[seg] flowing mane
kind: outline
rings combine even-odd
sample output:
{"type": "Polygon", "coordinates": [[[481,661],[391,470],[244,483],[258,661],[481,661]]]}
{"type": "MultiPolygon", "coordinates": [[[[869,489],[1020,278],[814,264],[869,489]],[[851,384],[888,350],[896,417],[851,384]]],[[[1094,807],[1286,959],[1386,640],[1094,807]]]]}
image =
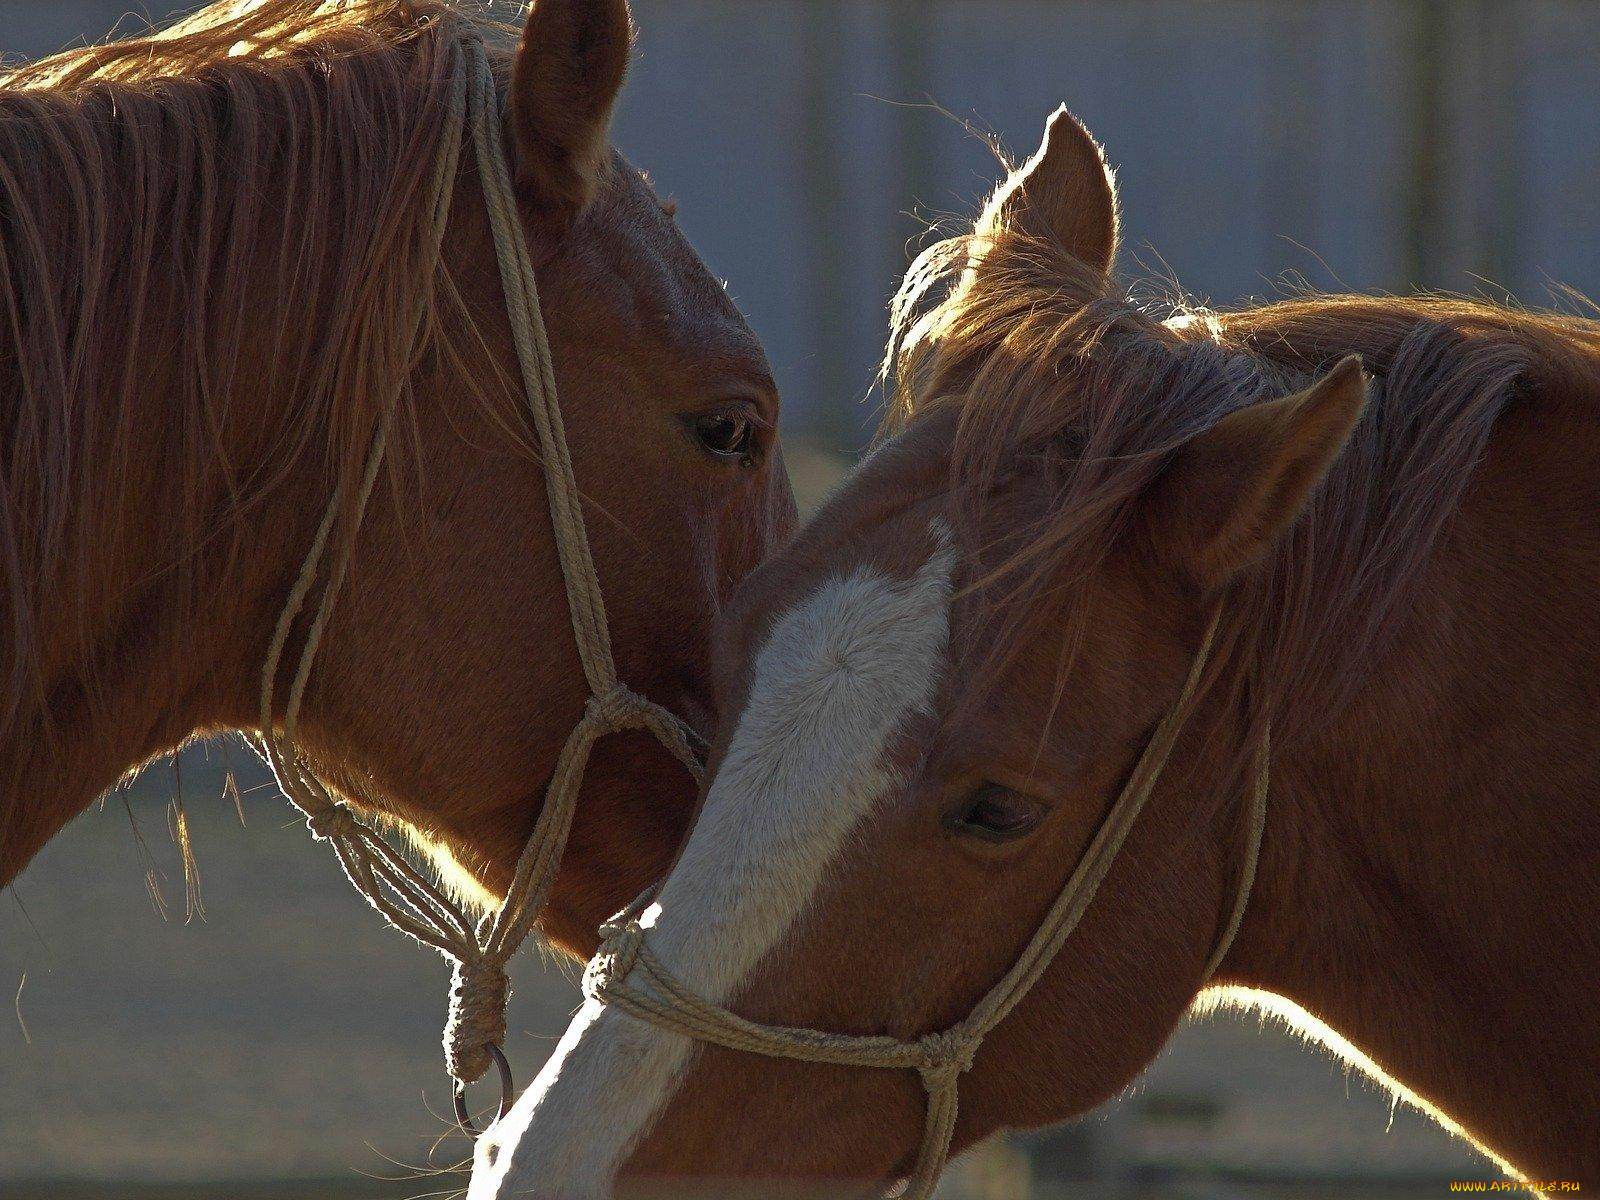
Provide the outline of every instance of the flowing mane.
{"type": "Polygon", "coordinates": [[[1000,587],[1007,628],[1016,634],[1061,608],[1061,597],[1088,582],[1136,517],[1137,501],[1183,442],[1237,408],[1293,392],[1351,352],[1361,354],[1371,379],[1367,415],[1296,531],[1260,578],[1227,597],[1217,661],[1238,674],[1231,683],[1258,723],[1271,720],[1275,743],[1291,744],[1309,721],[1324,722],[1348,697],[1408,607],[1502,413],[1522,396],[1600,397],[1600,322],[1554,313],[1535,313],[1453,297],[1310,296],[1232,312],[1215,312],[1174,302],[1142,307],[1055,246],[1012,228],[980,230],[936,245],[921,256],[896,300],[884,375],[891,388],[888,432],[953,405],[960,409],[950,483],[974,529],[985,501],[1021,474],[1052,498],[1047,518],[992,554],[980,586],[1000,587]]]}
{"type": "MultiPolygon", "coordinates": [[[[407,379],[424,351],[459,358],[474,332],[428,237],[426,188],[436,160],[463,33],[491,26],[438,0],[267,0],[218,4],[163,32],[65,53],[0,74],[0,397],[5,478],[0,505],[0,611],[7,654],[0,666],[0,740],[50,735],[51,709],[95,712],[98,681],[82,668],[96,614],[115,611],[117,579],[181,581],[197,552],[241,553],[241,518],[316,453],[339,479],[354,479],[383,406],[409,400],[407,379]],[[118,547],[157,510],[184,514],[160,535],[158,556],[132,565],[118,547]],[[40,625],[48,613],[79,631],[47,644],[40,625]],[[259,449],[247,471],[227,461],[226,446],[259,449]],[[251,403],[270,380],[274,406],[251,403]]],[[[198,599],[182,586],[166,589],[189,611],[198,599]]]]}

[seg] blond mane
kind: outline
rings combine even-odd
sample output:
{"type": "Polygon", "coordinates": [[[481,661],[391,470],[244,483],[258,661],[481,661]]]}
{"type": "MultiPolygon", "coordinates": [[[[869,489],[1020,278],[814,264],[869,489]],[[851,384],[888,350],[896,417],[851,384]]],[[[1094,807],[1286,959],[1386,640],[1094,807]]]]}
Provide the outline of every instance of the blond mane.
{"type": "Polygon", "coordinates": [[[1523,396],[1559,394],[1600,399],[1600,324],[1582,317],[1525,311],[1456,297],[1308,296],[1232,312],[1213,312],[1170,300],[1143,306],[1050,243],[1006,227],[941,242],[922,256],[896,300],[884,374],[891,396],[886,428],[890,433],[951,406],[959,410],[950,483],[970,538],[993,495],[1021,477],[1051,502],[1037,524],[988,552],[980,587],[995,589],[990,609],[1004,625],[999,642],[1016,646],[1042,621],[1050,621],[1053,644],[1076,645],[1078,631],[1059,623],[1085,606],[1073,602],[1135,519],[1139,501],[1182,443],[1237,408],[1297,390],[1348,353],[1360,353],[1372,377],[1367,415],[1295,533],[1268,564],[1229,596],[1216,662],[1233,672],[1240,708],[1272,723],[1275,743],[1290,745],[1309,721],[1326,721],[1348,698],[1404,614],[1505,408],[1523,396]]]}
{"type": "Polygon", "coordinates": [[[161,32],[67,52],[0,74],[0,389],[4,474],[0,508],[0,611],[7,653],[0,667],[0,739],[50,735],[51,711],[96,712],[98,681],[85,671],[95,620],[130,600],[128,579],[190,612],[196,600],[181,583],[197,553],[243,554],[243,517],[316,454],[315,469],[353,480],[384,405],[409,402],[408,377],[425,352],[460,360],[475,333],[428,237],[425,190],[436,161],[463,34],[498,28],[441,0],[228,1],[161,32]],[[155,533],[156,555],[133,563],[132,545],[150,546],[154,512],[181,514],[155,533]],[[252,449],[248,464],[229,460],[242,443],[252,449]],[[48,645],[42,631],[46,614],[55,619],[48,645]]]}

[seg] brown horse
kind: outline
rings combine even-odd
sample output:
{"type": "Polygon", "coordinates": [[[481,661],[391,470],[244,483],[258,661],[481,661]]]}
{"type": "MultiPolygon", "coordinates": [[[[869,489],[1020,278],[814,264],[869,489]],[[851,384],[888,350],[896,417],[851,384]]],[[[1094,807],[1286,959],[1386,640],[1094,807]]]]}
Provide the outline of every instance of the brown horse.
{"type": "MultiPolygon", "coordinates": [[[[1297,1007],[1352,1046],[1355,1060],[1515,1172],[1590,1186],[1600,1174],[1600,641],[1600,474],[1600,326],[1445,299],[1309,298],[1231,314],[1141,311],[1112,284],[1116,193],[1089,134],[1062,113],[1038,154],[1003,186],[971,234],[937,249],[914,272],[895,317],[896,431],[792,544],[750,579],[722,619],[716,656],[724,719],[698,821],[643,926],[643,944],[688,993],[767,1025],[911,1040],[956,1025],[1019,959],[1184,682],[1215,612],[1221,623],[1173,756],[1076,932],[959,1076],[957,1149],[1002,1128],[1062,1121],[1116,1096],[1147,1066],[1196,999],[1241,889],[1250,893],[1242,924],[1211,983],[1297,1007]],[[1257,879],[1248,890],[1250,763],[1271,730],[1270,785],[1257,879]]],[[[540,1079],[480,1150],[473,1195],[607,1196],[619,1176],[734,1179],[842,1180],[841,1194],[866,1195],[910,1169],[927,1104],[917,1072],[791,1061],[696,1043],[591,998],[540,1079]]],[[[661,986],[634,968],[634,990],[661,986]]]]}
{"type": "MultiPolygon", "coordinates": [[[[404,828],[478,900],[501,894],[532,826],[557,754],[586,699],[479,179],[464,158],[438,269],[425,212],[462,37],[502,34],[436,0],[217,4],[166,34],[76,51],[16,70],[0,81],[0,392],[4,405],[0,699],[0,884],[13,878],[46,840],[128,770],[202,732],[253,728],[267,643],[330,495],[359,472],[385,402],[399,395],[385,473],[371,501],[305,699],[300,740],[320,772],[361,808],[404,828]]],[[[564,412],[622,680],[702,728],[710,726],[709,627],[730,590],[788,530],[794,509],[775,438],[777,398],[761,346],[639,174],[608,147],[608,120],[628,62],[631,28],[625,0],[539,0],[515,52],[493,50],[524,229],[534,256],[564,412]]],[[[599,920],[667,866],[694,803],[689,776],[647,733],[605,741],[591,765],[544,929],[561,943],[586,950],[599,920]]],[[[283,698],[305,625],[284,654],[283,698]]]]}

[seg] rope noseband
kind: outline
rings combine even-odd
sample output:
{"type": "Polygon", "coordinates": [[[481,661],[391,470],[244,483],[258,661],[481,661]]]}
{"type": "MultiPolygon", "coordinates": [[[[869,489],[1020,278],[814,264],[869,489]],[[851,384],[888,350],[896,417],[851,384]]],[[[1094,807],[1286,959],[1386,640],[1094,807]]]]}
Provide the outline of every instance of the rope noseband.
{"type": "MultiPolygon", "coordinates": [[[[391,396],[378,424],[352,507],[352,527],[334,557],[292,681],[280,729],[274,719],[274,686],[285,645],[319,572],[344,498],[336,489],[279,619],[262,672],[259,748],[287,797],[305,813],[313,835],[331,844],[352,883],[393,926],[442,952],[455,963],[444,1048],[463,1128],[476,1134],[465,1111],[464,1088],[496,1064],[502,1077],[502,1116],[511,1099],[511,1076],[503,1054],[509,986],[504,965],[527,937],[547,898],[563,855],[587,761],[598,739],[625,729],[649,730],[698,780],[697,737],[678,717],[631,690],[618,679],[599,581],[591,553],[558,400],[549,344],[505,152],[499,95],[483,43],[464,40],[432,188],[431,233],[436,256],[442,247],[466,132],[470,128],[527,403],[540,445],[547,495],[576,643],[591,698],[560,752],[540,813],[499,909],[478,926],[446,895],[318,780],[295,747],[297,723],[311,667],[354,551],[354,542],[381,464],[399,395],[391,396]]],[[[420,336],[424,313],[419,301],[415,332],[420,336]]]]}
{"type": "MultiPolygon", "coordinates": [[[[971,1068],[983,1039],[1013,1010],[1044,973],[1082,918],[1150,795],[1190,714],[1220,621],[1220,610],[1210,623],[1179,698],[1158,725],[1129,778],[1048,914],[1014,965],[959,1024],[911,1041],[885,1036],[856,1036],[752,1022],[701,998],[677,981],[648,947],[639,920],[655,895],[649,891],[601,929],[606,942],[585,973],[585,996],[673,1032],[730,1049],[780,1058],[869,1068],[918,1071],[929,1099],[922,1139],[902,1200],[929,1200],[948,1157],[956,1123],[959,1077],[971,1068]]],[[[1205,966],[1204,979],[1210,979],[1228,951],[1242,921],[1252,889],[1265,821],[1269,747],[1265,738],[1256,752],[1250,800],[1247,851],[1235,899],[1222,935],[1205,966]]]]}

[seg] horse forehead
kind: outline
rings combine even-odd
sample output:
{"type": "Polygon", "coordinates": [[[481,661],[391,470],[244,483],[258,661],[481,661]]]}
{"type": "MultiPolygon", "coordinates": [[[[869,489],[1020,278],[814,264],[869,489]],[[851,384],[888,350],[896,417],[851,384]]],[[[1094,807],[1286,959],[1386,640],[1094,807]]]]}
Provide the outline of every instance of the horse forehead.
{"type": "Polygon", "coordinates": [[[732,367],[751,365],[767,370],[764,350],[722,282],[712,274],[639,171],[618,157],[613,182],[586,217],[594,247],[596,284],[618,291],[619,306],[640,333],[679,349],[696,360],[723,359],[732,367]]]}
{"type": "MultiPolygon", "coordinates": [[[[662,899],[684,886],[708,887],[728,902],[726,866],[771,850],[776,858],[804,860],[819,868],[837,834],[884,790],[885,751],[900,722],[930,705],[946,652],[953,549],[943,528],[936,523],[924,527],[912,570],[891,575],[867,563],[840,564],[824,580],[775,612],[751,659],[749,688],[697,826],[662,899]],[[741,851],[707,857],[702,851],[711,844],[741,851]],[[752,824],[752,803],[761,818],[752,824]]],[[[796,868],[802,880],[814,882],[817,870],[796,868]]]]}
{"type": "Polygon", "coordinates": [[[908,649],[917,631],[908,625],[935,619],[943,629],[948,620],[949,582],[955,557],[947,527],[942,519],[911,511],[899,513],[884,526],[833,537],[804,537],[749,577],[724,615],[724,631],[733,631],[721,648],[721,669],[743,679],[748,688],[759,690],[762,660],[770,658],[776,642],[805,639],[814,651],[843,654],[851,647],[880,639],[887,643],[872,652],[877,661],[895,658],[896,644],[908,649]],[[928,581],[930,570],[938,576],[937,588],[917,587],[928,581]]]}
{"type": "Polygon", "coordinates": [[[787,569],[770,573],[785,577],[790,591],[807,589],[845,563],[865,566],[891,578],[908,578],[924,567],[931,552],[951,545],[948,462],[939,445],[910,440],[903,434],[871,452],[783,553],[787,569]]]}
{"type": "Polygon", "coordinates": [[[849,569],[835,569],[819,584],[803,593],[781,613],[761,653],[768,658],[785,643],[800,644],[843,668],[853,668],[850,652],[862,649],[891,657],[913,645],[915,630],[905,624],[935,621],[943,628],[947,619],[950,560],[948,541],[941,530],[915,552],[909,565],[898,555],[868,555],[849,569]]]}

